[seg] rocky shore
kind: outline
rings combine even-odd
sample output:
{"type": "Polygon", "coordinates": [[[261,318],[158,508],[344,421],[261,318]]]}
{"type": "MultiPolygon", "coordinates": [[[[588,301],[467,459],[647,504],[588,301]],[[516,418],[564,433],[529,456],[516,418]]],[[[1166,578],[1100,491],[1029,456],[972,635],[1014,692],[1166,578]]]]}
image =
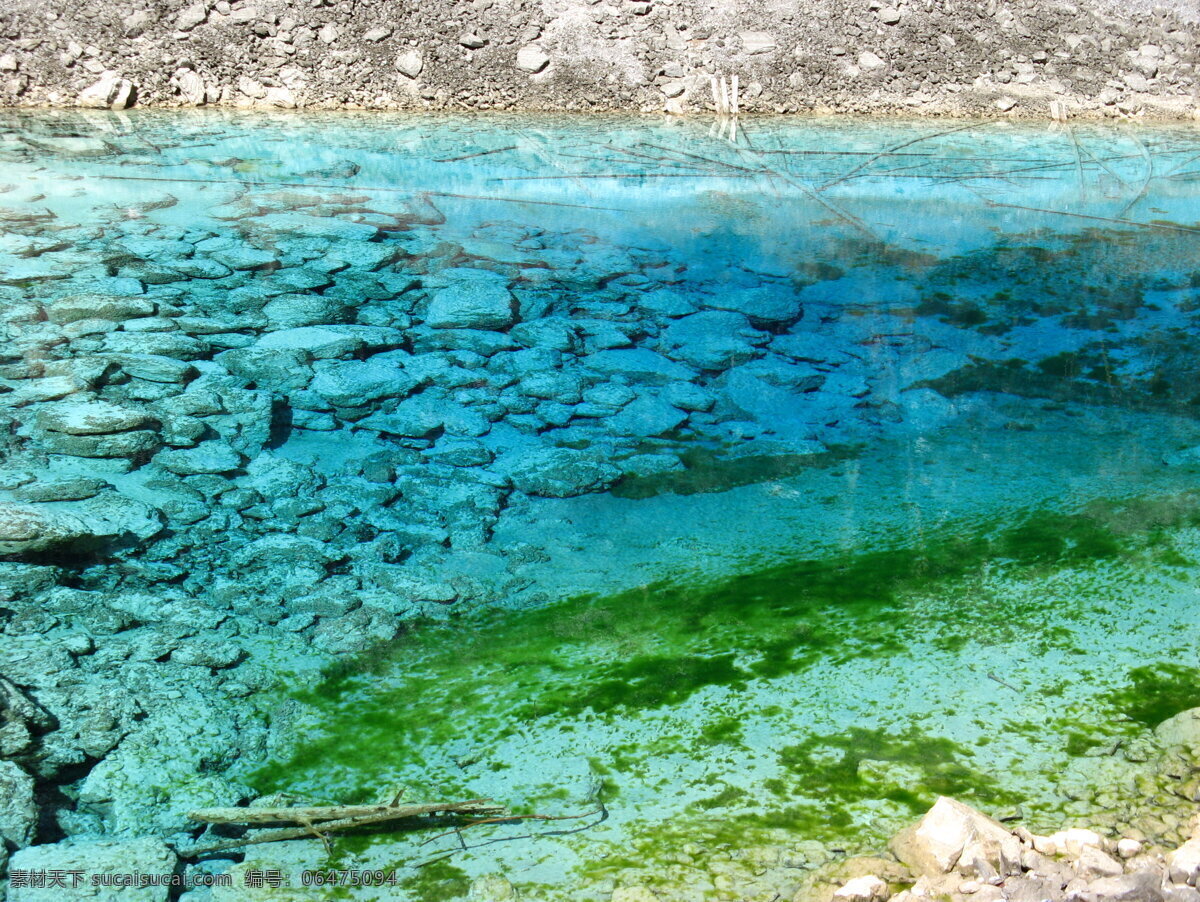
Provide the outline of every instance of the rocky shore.
{"type": "Polygon", "coordinates": [[[423,7],[392,0],[217,0],[159,0],[147,3],[11,0],[0,12],[0,104],[105,108],[209,106],[325,109],[703,112],[714,108],[710,76],[739,77],[741,111],[773,113],[820,111],[1048,117],[1139,117],[1191,119],[1197,107],[1196,11],[1185,4],[1133,8],[1104,1],[1019,0],[818,2],[802,6],[764,2],[705,3],[694,0],[463,0],[423,7]]]}

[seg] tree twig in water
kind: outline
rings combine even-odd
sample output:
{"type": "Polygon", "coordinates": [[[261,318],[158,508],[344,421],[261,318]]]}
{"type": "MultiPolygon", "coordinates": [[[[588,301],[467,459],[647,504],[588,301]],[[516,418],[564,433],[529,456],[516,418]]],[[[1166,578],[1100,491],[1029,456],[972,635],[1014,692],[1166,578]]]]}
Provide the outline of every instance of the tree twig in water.
{"type": "Polygon", "coordinates": [[[293,822],[304,826],[270,831],[190,850],[188,856],[193,857],[250,845],[316,836],[328,846],[328,833],[391,822],[412,819],[428,815],[474,815],[501,816],[507,813],[503,806],[492,804],[490,799],[477,799],[461,802],[433,803],[417,805],[321,806],[286,808],[229,808],[201,809],[187,813],[189,819],[206,823],[248,825],[293,822]]]}

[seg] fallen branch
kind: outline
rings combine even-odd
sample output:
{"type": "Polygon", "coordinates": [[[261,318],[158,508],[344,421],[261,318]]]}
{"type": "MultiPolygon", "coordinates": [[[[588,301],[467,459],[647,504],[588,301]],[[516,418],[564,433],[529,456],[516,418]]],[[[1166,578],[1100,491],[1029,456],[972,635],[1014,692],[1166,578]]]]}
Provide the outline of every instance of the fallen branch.
{"type": "Polygon", "coordinates": [[[461,815],[496,817],[507,815],[507,808],[492,803],[488,798],[459,802],[421,804],[417,805],[321,806],[270,808],[220,808],[196,810],[188,813],[188,819],[206,823],[248,825],[292,822],[303,826],[270,831],[191,850],[188,855],[197,856],[257,844],[303,838],[315,836],[328,846],[328,833],[395,821],[407,820],[427,815],[461,815]]]}
{"type": "Polygon", "coordinates": [[[189,820],[213,824],[232,824],[247,825],[285,823],[303,823],[383,816],[390,819],[398,819],[436,813],[490,814],[504,811],[504,807],[490,804],[491,799],[476,799],[462,802],[401,805],[395,803],[354,806],[298,806],[254,808],[240,807],[210,808],[193,810],[186,815],[189,820]]]}
{"type": "Polygon", "coordinates": [[[477,826],[496,823],[508,823],[525,820],[553,821],[568,820],[576,820],[607,812],[602,804],[589,811],[572,815],[545,815],[541,814],[509,815],[496,816],[470,822],[454,829],[428,838],[421,843],[422,846],[449,835],[460,834],[462,830],[477,826]]]}

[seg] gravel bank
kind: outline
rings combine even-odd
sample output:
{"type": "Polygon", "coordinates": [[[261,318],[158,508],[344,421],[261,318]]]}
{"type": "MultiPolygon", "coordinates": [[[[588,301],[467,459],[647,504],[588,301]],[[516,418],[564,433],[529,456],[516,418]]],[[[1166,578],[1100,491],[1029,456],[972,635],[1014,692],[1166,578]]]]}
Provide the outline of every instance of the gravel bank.
{"type": "Polygon", "coordinates": [[[749,112],[849,111],[1011,116],[1192,118],[1197,103],[1196,10],[1187,4],[1162,7],[1026,0],[950,0],[787,3],[753,0],[717,4],[684,0],[466,0],[415,7],[397,0],[219,0],[159,0],[147,3],[16,0],[0,12],[0,104],[30,106],[195,106],[407,110],[618,110],[696,112],[714,109],[710,76],[738,76],[740,109],[749,112]]]}

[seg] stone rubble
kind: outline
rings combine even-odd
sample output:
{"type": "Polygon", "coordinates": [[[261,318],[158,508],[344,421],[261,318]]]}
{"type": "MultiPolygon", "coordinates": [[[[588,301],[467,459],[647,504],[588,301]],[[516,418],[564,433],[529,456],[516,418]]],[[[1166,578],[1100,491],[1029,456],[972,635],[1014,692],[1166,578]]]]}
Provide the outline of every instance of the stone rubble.
{"type": "Polygon", "coordinates": [[[693,0],[480,3],[464,0],[421,6],[386,0],[333,3],[292,0],[231,0],[155,3],[138,10],[117,2],[11,2],[0,11],[0,104],[123,109],[131,105],[336,109],[619,110],[685,113],[714,109],[710,77],[738,75],[740,109],[749,112],[843,111],[989,115],[1192,118],[1195,111],[1197,14],[1187,3],[1122,5],[1106,0],[1070,5],[1038,0],[836,5],[706,4],[693,0]]]}

